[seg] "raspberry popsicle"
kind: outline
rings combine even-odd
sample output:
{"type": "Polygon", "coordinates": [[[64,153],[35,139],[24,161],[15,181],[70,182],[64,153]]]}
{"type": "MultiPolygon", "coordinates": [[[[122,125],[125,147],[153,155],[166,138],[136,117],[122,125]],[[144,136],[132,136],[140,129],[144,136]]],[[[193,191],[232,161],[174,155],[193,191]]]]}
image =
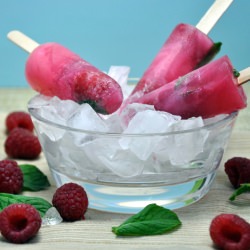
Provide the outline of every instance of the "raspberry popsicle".
{"type": "MultiPolygon", "coordinates": [[[[185,119],[192,117],[196,117],[200,116],[204,118],[208,118],[220,114],[228,114],[246,107],[246,97],[243,89],[240,85],[232,65],[228,57],[224,56],[219,59],[197,69],[151,92],[146,94],[136,101],[140,103],[155,105],[155,109],[169,112],[175,115],[179,115],[185,119]]],[[[249,78],[248,79],[244,78],[246,82],[249,78]]]]}
{"type": "Polygon", "coordinates": [[[165,84],[174,80],[178,77],[184,75],[208,61],[220,50],[221,43],[214,43],[209,37],[195,27],[187,24],[181,24],[177,25],[154,59],[151,64],[145,72],[140,80],[137,84],[132,93],[132,95],[138,92],[147,93],[165,84]]]}
{"type": "Polygon", "coordinates": [[[118,109],[122,103],[123,97],[121,88],[116,81],[80,57],[61,45],[56,43],[47,43],[40,45],[36,43],[23,34],[17,31],[12,31],[8,36],[10,39],[22,47],[30,45],[31,49],[27,50],[31,53],[28,58],[26,64],[26,76],[27,80],[33,89],[44,95],[51,96],[57,96],[62,99],[70,99],[80,103],[88,103],[98,112],[104,114],[108,114],[112,113],[118,109]]]}
{"type": "Polygon", "coordinates": [[[149,92],[186,74],[189,72],[210,61],[220,49],[221,43],[214,43],[207,35],[216,22],[230,5],[233,0],[216,1],[207,12],[197,25],[196,27],[182,23],[176,26],[152,62],[149,66],[125,103],[131,103],[144,94],[149,92]]]}

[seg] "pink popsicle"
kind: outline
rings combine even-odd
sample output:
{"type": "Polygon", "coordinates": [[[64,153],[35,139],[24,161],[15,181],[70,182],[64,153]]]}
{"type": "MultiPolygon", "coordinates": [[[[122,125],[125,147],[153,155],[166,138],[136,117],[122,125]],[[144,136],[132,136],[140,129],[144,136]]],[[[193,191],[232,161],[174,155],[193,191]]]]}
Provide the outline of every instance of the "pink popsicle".
{"type": "Polygon", "coordinates": [[[129,97],[126,101],[126,103],[130,103],[136,101],[139,97],[172,81],[179,77],[184,75],[212,59],[215,54],[220,50],[221,43],[215,43],[205,34],[195,27],[187,24],[178,24],[175,28],[147,69],[129,97]]]}
{"type": "Polygon", "coordinates": [[[26,63],[26,76],[27,80],[33,89],[47,96],[57,96],[62,99],[70,99],[80,103],[88,102],[98,113],[108,114],[112,113],[118,109],[122,103],[123,97],[121,89],[118,83],[113,79],[66,48],[59,44],[55,43],[45,43],[47,44],[39,45],[30,55],[26,63]]]}
{"type": "Polygon", "coordinates": [[[246,107],[246,97],[243,88],[238,85],[237,77],[234,76],[234,70],[232,64],[227,56],[223,56],[223,57],[189,73],[151,92],[146,94],[137,100],[137,102],[141,103],[154,105],[157,110],[166,111],[173,114],[178,115],[185,119],[186,118],[202,116],[204,118],[208,118],[220,114],[228,114],[246,107]]]}

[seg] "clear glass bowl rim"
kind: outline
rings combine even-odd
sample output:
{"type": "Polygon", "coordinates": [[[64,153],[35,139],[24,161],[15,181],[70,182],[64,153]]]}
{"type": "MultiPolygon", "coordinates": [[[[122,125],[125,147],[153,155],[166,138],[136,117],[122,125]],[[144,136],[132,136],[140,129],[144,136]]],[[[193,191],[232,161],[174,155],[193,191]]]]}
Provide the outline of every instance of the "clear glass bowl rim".
{"type": "Polygon", "coordinates": [[[201,127],[193,129],[189,129],[185,130],[160,133],[150,133],[138,134],[134,133],[132,134],[125,133],[107,132],[103,132],[87,130],[79,129],[71,127],[66,126],[49,120],[41,116],[35,111],[39,109],[39,107],[30,107],[29,104],[31,102],[33,98],[28,102],[28,110],[31,116],[32,117],[41,122],[54,127],[65,130],[69,131],[74,132],[89,134],[97,136],[124,137],[139,137],[162,136],[166,136],[182,134],[196,132],[205,129],[213,130],[215,128],[224,124],[237,117],[238,113],[238,111],[232,113],[227,115],[225,113],[225,117],[216,121],[201,127]]]}

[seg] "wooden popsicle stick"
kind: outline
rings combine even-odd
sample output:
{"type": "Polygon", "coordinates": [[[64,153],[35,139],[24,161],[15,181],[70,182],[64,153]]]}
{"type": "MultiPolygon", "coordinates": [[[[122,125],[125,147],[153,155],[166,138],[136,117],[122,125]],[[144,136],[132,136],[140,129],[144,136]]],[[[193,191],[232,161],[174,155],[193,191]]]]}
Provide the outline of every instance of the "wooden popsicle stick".
{"type": "Polygon", "coordinates": [[[37,47],[40,45],[35,41],[21,32],[16,30],[15,30],[8,33],[7,36],[11,41],[20,47],[27,52],[30,53],[37,47]]]}
{"type": "Polygon", "coordinates": [[[247,68],[239,72],[240,74],[240,76],[238,78],[238,85],[241,85],[249,81],[250,79],[250,67],[247,68]]]}
{"type": "Polygon", "coordinates": [[[233,1],[234,0],[215,0],[215,1],[202,18],[196,26],[199,30],[206,34],[208,34],[223,14],[226,11],[233,1]]]}

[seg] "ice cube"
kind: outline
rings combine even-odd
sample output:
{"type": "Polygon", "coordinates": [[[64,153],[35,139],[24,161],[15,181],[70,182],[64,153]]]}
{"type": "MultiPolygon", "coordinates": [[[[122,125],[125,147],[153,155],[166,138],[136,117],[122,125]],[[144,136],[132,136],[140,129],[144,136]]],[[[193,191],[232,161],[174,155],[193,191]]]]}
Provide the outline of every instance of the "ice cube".
{"type": "Polygon", "coordinates": [[[135,176],[141,173],[143,169],[143,162],[138,159],[130,150],[125,150],[121,149],[120,144],[119,146],[118,138],[114,137],[115,138],[100,138],[86,144],[82,148],[84,154],[88,156],[88,158],[92,160],[93,164],[92,168],[96,169],[98,173],[105,172],[109,173],[111,172],[118,176],[125,177],[130,177],[135,176]],[[99,152],[93,156],[93,152],[99,152]]]}
{"type": "Polygon", "coordinates": [[[117,113],[115,113],[109,116],[106,116],[105,122],[108,128],[108,132],[113,133],[122,133],[123,129],[121,122],[120,115],[117,113]]]}
{"type": "Polygon", "coordinates": [[[109,68],[108,75],[118,82],[120,86],[126,85],[128,81],[128,77],[130,72],[130,67],[126,66],[112,66],[109,68]]]}
{"type": "Polygon", "coordinates": [[[61,139],[65,133],[65,129],[63,128],[56,127],[53,125],[52,125],[49,123],[46,124],[41,122],[37,122],[36,120],[33,120],[33,122],[36,128],[37,133],[39,137],[40,138],[41,138],[45,137],[51,141],[57,141],[61,139]]]}
{"type": "Polygon", "coordinates": [[[80,143],[79,138],[79,133],[75,132],[67,132],[60,142],[60,147],[58,150],[59,159],[64,159],[63,162],[59,160],[57,164],[65,173],[71,176],[79,177],[80,176],[85,176],[89,178],[90,179],[96,179],[96,171],[95,166],[92,161],[93,155],[93,150],[91,157],[89,157],[85,154],[84,149],[85,144],[89,144],[87,140],[83,142],[80,143]],[[75,145],[77,142],[77,146],[75,145]]]}
{"type": "Polygon", "coordinates": [[[124,99],[128,97],[134,87],[133,85],[128,85],[128,78],[130,71],[130,67],[126,66],[111,66],[108,72],[108,75],[117,81],[121,87],[123,92],[124,99]]]}
{"type": "Polygon", "coordinates": [[[116,175],[127,178],[137,176],[141,174],[143,170],[144,166],[144,163],[139,159],[129,150],[117,150],[113,157],[108,159],[107,155],[100,155],[99,157],[102,162],[109,170],[110,171],[116,175]]]}
{"type": "Polygon", "coordinates": [[[128,105],[121,111],[120,116],[120,122],[123,129],[127,128],[128,125],[132,118],[139,112],[149,110],[155,110],[153,105],[150,105],[138,103],[133,103],[128,105]]]}
{"type": "Polygon", "coordinates": [[[204,149],[204,145],[208,137],[209,133],[206,129],[198,129],[204,126],[204,123],[201,117],[191,118],[186,120],[182,120],[172,125],[173,131],[193,130],[189,132],[181,133],[172,136],[172,146],[168,148],[170,162],[174,165],[184,165],[195,159],[198,154],[202,153],[204,149]],[[193,131],[194,129],[197,131],[193,131]],[[181,158],[180,156],[181,153],[181,158]]]}
{"type": "Polygon", "coordinates": [[[28,104],[28,108],[40,108],[40,107],[48,105],[51,98],[51,97],[38,94],[39,95],[37,95],[34,97],[32,99],[28,104]]]}
{"type": "Polygon", "coordinates": [[[180,118],[180,117],[172,115],[168,113],[164,112],[160,112],[152,110],[145,110],[135,114],[128,125],[127,129],[124,130],[124,134],[141,134],[140,137],[127,136],[120,139],[119,142],[122,148],[126,150],[130,149],[138,158],[145,161],[155,149],[160,142],[163,138],[161,135],[146,135],[152,133],[164,133],[170,131],[171,125],[177,122],[180,118]]]}
{"type": "Polygon", "coordinates": [[[57,124],[64,125],[66,125],[66,121],[69,117],[79,106],[80,105],[75,102],[70,100],[62,100],[55,96],[53,97],[49,97],[41,95],[37,95],[32,101],[29,105],[29,107],[36,108],[37,108],[38,114],[45,119],[57,124]]]}
{"type": "Polygon", "coordinates": [[[211,118],[204,119],[204,124],[206,125],[213,124],[219,121],[224,119],[224,117],[225,119],[227,115],[225,114],[221,114],[216,116],[215,116],[211,118]]]}
{"type": "Polygon", "coordinates": [[[73,112],[78,109],[80,105],[77,103],[71,100],[62,100],[57,97],[53,97],[50,101],[50,106],[56,107],[55,108],[57,112],[55,115],[59,117],[62,121],[63,119],[64,124],[66,124],[67,119],[71,116],[73,112]]]}
{"type": "MultiPolygon", "coordinates": [[[[76,103],[70,100],[61,100],[57,97],[49,97],[41,95],[38,95],[33,99],[31,103],[29,103],[29,108],[33,108],[36,109],[37,113],[44,119],[49,121],[53,123],[65,126],[68,118],[72,113],[73,111],[77,109],[79,105],[76,103]]],[[[59,140],[64,134],[65,133],[64,129],[61,129],[58,127],[51,126],[48,122],[48,124],[43,123],[39,123],[36,125],[40,128],[38,129],[40,133],[40,134],[44,134],[50,138],[53,141],[59,140]]]]}
{"type": "Polygon", "coordinates": [[[42,226],[56,225],[61,223],[63,220],[59,213],[56,209],[55,207],[50,207],[52,208],[49,208],[45,214],[42,219],[42,226]]]}
{"type": "MultiPolygon", "coordinates": [[[[213,148],[217,150],[219,150],[226,147],[228,142],[228,137],[230,136],[232,127],[233,127],[233,122],[232,125],[222,129],[222,126],[218,125],[218,129],[211,129],[209,135],[209,137],[205,145],[207,151],[210,151],[212,147],[213,148]],[[217,132],[220,130],[221,130],[221,132],[217,132]]],[[[227,118],[225,117],[229,116],[224,114],[222,115],[218,115],[214,117],[210,118],[204,120],[205,125],[208,125],[213,124],[213,126],[217,126],[215,124],[220,121],[227,118]]]]}
{"type": "Polygon", "coordinates": [[[102,132],[107,132],[108,128],[104,121],[94,110],[89,104],[85,103],[81,105],[75,111],[69,118],[67,121],[67,125],[72,128],[91,131],[102,132]]]}

